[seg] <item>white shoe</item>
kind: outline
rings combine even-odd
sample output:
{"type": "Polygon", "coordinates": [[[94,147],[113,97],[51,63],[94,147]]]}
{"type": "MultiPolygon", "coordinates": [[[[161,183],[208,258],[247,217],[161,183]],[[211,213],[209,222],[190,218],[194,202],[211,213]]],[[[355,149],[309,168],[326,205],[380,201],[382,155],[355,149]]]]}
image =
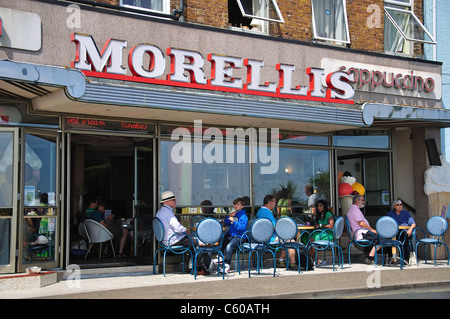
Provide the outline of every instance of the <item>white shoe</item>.
{"type": "Polygon", "coordinates": [[[225,267],[221,266],[223,265],[221,263],[219,267],[219,271],[220,273],[224,272],[224,268],[225,269],[225,273],[228,273],[230,270],[230,265],[226,263],[225,262],[225,267]]]}

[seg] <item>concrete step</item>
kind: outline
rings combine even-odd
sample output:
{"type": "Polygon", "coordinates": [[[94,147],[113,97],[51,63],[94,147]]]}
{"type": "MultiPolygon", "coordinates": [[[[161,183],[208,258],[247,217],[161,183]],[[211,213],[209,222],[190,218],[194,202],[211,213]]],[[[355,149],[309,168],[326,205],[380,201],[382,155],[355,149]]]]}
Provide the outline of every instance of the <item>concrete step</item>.
{"type": "Polygon", "coordinates": [[[57,282],[57,271],[44,271],[34,274],[28,274],[22,273],[6,275],[0,275],[0,291],[21,290],[28,289],[41,288],[53,284],[57,282]]]}

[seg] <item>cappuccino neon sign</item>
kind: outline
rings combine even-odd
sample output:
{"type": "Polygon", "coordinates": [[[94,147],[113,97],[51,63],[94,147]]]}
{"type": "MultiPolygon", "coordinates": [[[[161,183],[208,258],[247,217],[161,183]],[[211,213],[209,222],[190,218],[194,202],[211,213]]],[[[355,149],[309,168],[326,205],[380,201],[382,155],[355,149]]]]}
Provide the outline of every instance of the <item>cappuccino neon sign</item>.
{"type": "Polygon", "coordinates": [[[275,68],[278,73],[278,82],[266,82],[261,85],[261,72],[264,67],[264,61],[246,58],[227,56],[211,53],[206,56],[211,66],[210,78],[207,78],[204,69],[206,60],[200,52],[171,48],[166,48],[166,54],[170,60],[170,65],[166,66],[166,58],[162,50],[156,46],[148,44],[141,44],[133,46],[128,53],[127,65],[128,69],[123,66],[123,52],[127,45],[127,41],[111,39],[107,40],[100,52],[91,35],[73,33],[70,40],[76,44],[76,57],[70,66],[82,70],[86,76],[180,87],[280,98],[346,104],[353,104],[354,89],[351,84],[354,80],[354,74],[338,71],[331,72],[326,74],[324,69],[312,67],[306,68],[306,73],[309,79],[308,84],[304,86],[295,84],[293,78],[295,70],[295,65],[278,63],[275,68]],[[235,70],[246,68],[246,78],[235,77],[235,70]]]}
{"type": "Polygon", "coordinates": [[[439,100],[442,96],[442,79],[440,74],[436,73],[376,65],[362,63],[350,62],[342,60],[323,58],[321,64],[325,71],[332,72],[332,70],[338,70],[353,75],[353,79],[351,82],[356,91],[375,93],[379,93],[385,95],[394,95],[406,97],[414,97],[439,100]]]}

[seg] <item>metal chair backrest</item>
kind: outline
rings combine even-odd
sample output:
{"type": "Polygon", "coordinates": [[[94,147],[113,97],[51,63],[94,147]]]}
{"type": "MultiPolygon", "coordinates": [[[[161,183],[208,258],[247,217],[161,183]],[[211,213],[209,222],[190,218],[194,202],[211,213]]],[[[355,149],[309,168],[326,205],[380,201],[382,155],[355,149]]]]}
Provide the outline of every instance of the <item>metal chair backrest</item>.
{"type": "Polygon", "coordinates": [[[342,217],[340,217],[336,219],[333,231],[334,235],[334,237],[336,240],[340,238],[342,235],[344,227],[344,221],[342,217]]]}
{"type": "Polygon", "coordinates": [[[247,224],[246,231],[251,230],[251,228],[253,224],[257,219],[258,218],[254,217],[250,219],[247,224]]]}
{"type": "Polygon", "coordinates": [[[428,233],[433,236],[439,236],[443,234],[447,231],[448,225],[447,220],[440,216],[432,216],[428,221],[426,226],[427,228],[428,233]]]}
{"type": "Polygon", "coordinates": [[[155,217],[153,220],[152,225],[153,230],[156,240],[161,243],[164,238],[164,228],[163,224],[159,218],[155,217]]]}
{"type": "Polygon", "coordinates": [[[96,221],[89,219],[84,220],[84,225],[89,242],[94,243],[100,243],[108,241],[114,238],[113,234],[104,226],[99,223],[96,221]]]}
{"type": "Polygon", "coordinates": [[[221,223],[217,220],[213,218],[205,218],[199,222],[196,232],[198,239],[202,242],[208,245],[212,245],[216,243],[221,241],[223,230],[221,223]]]}
{"type": "Polygon", "coordinates": [[[399,230],[399,226],[396,220],[391,217],[387,216],[384,216],[379,219],[376,224],[376,230],[379,236],[385,239],[391,239],[396,236],[399,230]]]}
{"type": "Polygon", "coordinates": [[[349,220],[347,217],[348,216],[343,217],[345,218],[345,223],[347,231],[350,241],[353,241],[354,239],[353,233],[351,227],[349,220]]]}
{"type": "Polygon", "coordinates": [[[272,236],[274,231],[274,227],[272,221],[266,218],[262,218],[255,220],[255,221],[252,226],[251,231],[251,235],[254,241],[258,242],[259,243],[264,243],[269,242],[272,236]]]}
{"type": "Polygon", "coordinates": [[[275,225],[275,231],[277,235],[281,240],[286,241],[296,238],[298,230],[297,225],[293,219],[289,217],[285,216],[278,219],[275,225]]]}

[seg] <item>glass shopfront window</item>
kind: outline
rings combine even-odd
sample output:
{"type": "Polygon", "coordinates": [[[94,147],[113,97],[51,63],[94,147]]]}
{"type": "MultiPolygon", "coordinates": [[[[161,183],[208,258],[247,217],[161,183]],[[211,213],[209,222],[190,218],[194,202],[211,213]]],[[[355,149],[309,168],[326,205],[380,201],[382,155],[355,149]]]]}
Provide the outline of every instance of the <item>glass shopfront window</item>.
{"type": "Polygon", "coordinates": [[[303,149],[287,148],[279,148],[279,168],[277,173],[273,174],[260,174],[260,168],[261,164],[256,163],[253,170],[254,178],[254,183],[255,205],[262,205],[264,196],[268,194],[276,195],[283,188],[287,188],[289,192],[289,198],[291,199],[292,213],[300,213],[308,211],[308,203],[309,197],[305,192],[305,186],[312,185],[316,199],[324,199],[330,202],[330,154],[328,150],[303,149]]]}
{"type": "Polygon", "coordinates": [[[184,147],[178,142],[162,140],[160,152],[160,173],[161,191],[172,190],[177,197],[177,207],[188,206],[198,207],[203,200],[210,200],[213,206],[220,206],[231,207],[234,199],[238,197],[250,196],[249,155],[248,145],[231,145],[224,143],[205,143],[199,142],[187,143],[184,147]],[[185,152],[190,152],[189,156],[185,152]]]}
{"type": "Polygon", "coordinates": [[[347,130],[343,131],[337,132],[333,135],[333,146],[348,147],[366,148],[385,149],[390,149],[390,144],[389,131],[383,130],[347,130]]]}

